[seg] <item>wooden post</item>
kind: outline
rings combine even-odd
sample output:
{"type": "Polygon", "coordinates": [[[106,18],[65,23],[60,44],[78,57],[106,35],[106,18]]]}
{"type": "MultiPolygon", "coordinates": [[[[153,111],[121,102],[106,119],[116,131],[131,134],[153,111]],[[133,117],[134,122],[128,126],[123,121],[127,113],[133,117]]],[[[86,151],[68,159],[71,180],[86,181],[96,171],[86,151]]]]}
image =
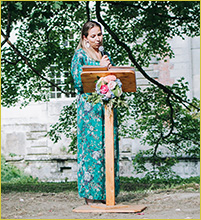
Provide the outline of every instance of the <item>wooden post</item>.
{"type": "Polygon", "coordinates": [[[106,181],[106,205],[109,206],[114,206],[115,204],[115,186],[114,177],[115,179],[114,170],[114,115],[113,108],[110,112],[107,106],[106,104],[105,107],[105,161],[106,181]]]}

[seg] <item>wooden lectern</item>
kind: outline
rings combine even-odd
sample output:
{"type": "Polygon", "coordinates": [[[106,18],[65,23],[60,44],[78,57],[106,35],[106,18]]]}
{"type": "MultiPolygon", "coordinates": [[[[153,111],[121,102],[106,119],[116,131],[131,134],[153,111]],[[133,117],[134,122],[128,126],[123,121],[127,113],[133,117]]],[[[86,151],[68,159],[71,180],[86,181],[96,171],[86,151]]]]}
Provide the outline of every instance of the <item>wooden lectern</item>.
{"type": "MultiPolygon", "coordinates": [[[[109,116],[108,112],[107,105],[105,105],[105,161],[106,183],[106,205],[102,204],[95,205],[87,205],[78,207],[73,210],[75,212],[110,212],[129,213],[140,212],[146,208],[145,206],[141,205],[115,205],[115,187],[114,176],[115,178],[114,169],[114,127],[113,129],[114,122],[114,118],[113,109],[109,116]]],[[[132,67],[113,67],[107,70],[107,68],[95,66],[84,66],[83,69],[84,70],[81,74],[84,92],[87,93],[91,93],[95,91],[95,82],[99,77],[103,77],[109,75],[115,75],[122,83],[122,88],[123,92],[136,92],[136,82],[134,68],[132,67]]]]}

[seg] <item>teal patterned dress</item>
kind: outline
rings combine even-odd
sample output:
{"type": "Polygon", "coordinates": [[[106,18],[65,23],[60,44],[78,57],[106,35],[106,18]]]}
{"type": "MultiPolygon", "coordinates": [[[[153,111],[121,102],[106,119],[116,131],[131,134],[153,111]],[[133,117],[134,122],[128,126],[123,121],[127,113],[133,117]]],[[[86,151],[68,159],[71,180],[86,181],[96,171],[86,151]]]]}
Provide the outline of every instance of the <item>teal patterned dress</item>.
{"type": "MultiPolygon", "coordinates": [[[[88,97],[89,93],[83,93],[83,88],[81,80],[82,65],[100,65],[100,62],[94,60],[89,57],[83,49],[78,49],[75,53],[72,60],[71,67],[71,73],[73,77],[75,86],[78,92],[77,103],[77,123],[78,131],[77,129],[78,149],[77,153],[78,161],[78,188],[79,196],[90,199],[101,200],[106,200],[105,183],[105,156],[104,133],[104,107],[100,104],[93,105],[85,100],[84,97],[88,97]]],[[[117,115],[115,109],[114,114],[114,134],[115,156],[115,194],[117,197],[119,190],[119,149],[117,125],[117,115]]]]}

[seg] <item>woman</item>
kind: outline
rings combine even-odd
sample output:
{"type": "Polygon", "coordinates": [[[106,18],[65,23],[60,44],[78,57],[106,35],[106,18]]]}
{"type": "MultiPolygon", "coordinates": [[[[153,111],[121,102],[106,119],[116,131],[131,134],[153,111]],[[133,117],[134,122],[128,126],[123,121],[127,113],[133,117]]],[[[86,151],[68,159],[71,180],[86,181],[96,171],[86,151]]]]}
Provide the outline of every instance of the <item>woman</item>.
{"type": "MultiPolygon", "coordinates": [[[[107,55],[102,56],[98,49],[103,43],[103,36],[100,24],[94,21],[90,21],[85,23],[82,29],[81,34],[80,41],[72,60],[71,67],[71,73],[73,77],[75,86],[78,92],[77,120],[78,128],[77,134],[78,142],[78,188],[79,196],[85,198],[86,204],[97,203],[101,202],[105,203],[106,196],[105,187],[105,161],[104,132],[104,107],[100,104],[92,105],[83,98],[88,96],[87,92],[84,95],[81,79],[82,65],[112,66],[112,59],[107,55]]],[[[119,169],[118,165],[119,155],[117,129],[117,123],[116,110],[114,116],[114,128],[115,160],[115,195],[117,196],[119,189],[119,177],[118,173],[119,169]]]]}

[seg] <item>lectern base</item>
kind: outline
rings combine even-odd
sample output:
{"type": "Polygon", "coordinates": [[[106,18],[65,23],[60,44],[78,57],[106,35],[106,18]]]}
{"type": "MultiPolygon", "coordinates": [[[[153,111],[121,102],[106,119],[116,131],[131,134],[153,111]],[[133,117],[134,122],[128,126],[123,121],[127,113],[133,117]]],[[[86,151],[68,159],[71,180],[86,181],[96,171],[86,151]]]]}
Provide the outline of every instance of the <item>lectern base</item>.
{"type": "Polygon", "coordinates": [[[100,204],[102,205],[87,205],[76,207],[78,208],[73,209],[73,212],[88,213],[96,213],[94,212],[103,213],[135,213],[142,212],[145,208],[146,210],[146,206],[142,205],[123,205],[107,206],[103,204],[104,205],[100,204]]]}

